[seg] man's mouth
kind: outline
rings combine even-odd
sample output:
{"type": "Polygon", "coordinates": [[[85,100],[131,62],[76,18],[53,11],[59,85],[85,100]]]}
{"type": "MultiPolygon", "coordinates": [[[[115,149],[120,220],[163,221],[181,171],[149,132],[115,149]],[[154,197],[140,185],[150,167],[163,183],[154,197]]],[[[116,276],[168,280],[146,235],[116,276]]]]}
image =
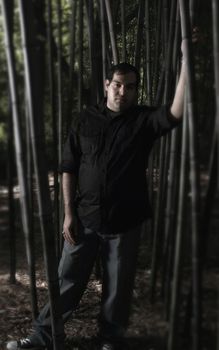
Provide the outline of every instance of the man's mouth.
{"type": "Polygon", "coordinates": [[[115,100],[121,103],[125,103],[126,101],[126,99],[122,98],[118,98],[115,100]]]}

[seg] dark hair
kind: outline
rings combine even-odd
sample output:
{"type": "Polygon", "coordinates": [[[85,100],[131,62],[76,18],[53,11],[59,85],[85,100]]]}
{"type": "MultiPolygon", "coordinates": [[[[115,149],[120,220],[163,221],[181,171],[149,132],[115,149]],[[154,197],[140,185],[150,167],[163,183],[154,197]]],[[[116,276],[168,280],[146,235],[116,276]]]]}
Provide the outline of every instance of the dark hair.
{"type": "Polygon", "coordinates": [[[128,63],[124,62],[123,62],[116,65],[111,66],[111,67],[108,71],[106,77],[110,82],[113,78],[114,73],[122,74],[126,74],[131,72],[135,73],[136,77],[136,89],[137,89],[140,82],[140,74],[136,67],[128,63]]]}

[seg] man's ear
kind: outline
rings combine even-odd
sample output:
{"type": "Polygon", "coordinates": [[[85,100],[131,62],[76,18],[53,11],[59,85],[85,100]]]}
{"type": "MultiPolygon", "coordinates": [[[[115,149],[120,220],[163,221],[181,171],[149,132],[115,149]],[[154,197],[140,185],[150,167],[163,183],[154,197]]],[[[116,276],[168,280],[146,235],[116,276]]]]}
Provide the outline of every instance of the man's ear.
{"type": "Polygon", "coordinates": [[[105,91],[108,91],[108,87],[110,84],[110,83],[109,79],[106,79],[105,82],[105,91]]]}

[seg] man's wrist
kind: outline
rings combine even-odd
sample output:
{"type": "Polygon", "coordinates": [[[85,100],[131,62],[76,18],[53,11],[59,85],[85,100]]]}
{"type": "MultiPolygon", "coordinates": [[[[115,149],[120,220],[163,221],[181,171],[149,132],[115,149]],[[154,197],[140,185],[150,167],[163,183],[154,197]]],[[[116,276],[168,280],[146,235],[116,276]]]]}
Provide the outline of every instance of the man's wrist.
{"type": "Polygon", "coordinates": [[[65,215],[73,215],[74,210],[73,205],[71,205],[67,204],[69,205],[64,205],[64,209],[65,215]]]}

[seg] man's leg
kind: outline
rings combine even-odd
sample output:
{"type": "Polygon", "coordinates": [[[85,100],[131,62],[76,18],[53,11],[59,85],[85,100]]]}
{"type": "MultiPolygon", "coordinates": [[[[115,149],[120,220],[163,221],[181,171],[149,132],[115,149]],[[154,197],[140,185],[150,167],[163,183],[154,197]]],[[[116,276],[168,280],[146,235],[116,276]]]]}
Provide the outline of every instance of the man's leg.
{"type": "MultiPolygon", "coordinates": [[[[94,264],[99,244],[99,238],[96,234],[92,233],[84,235],[80,243],[76,245],[71,245],[65,241],[64,245],[62,255],[59,265],[60,293],[61,303],[61,307],[63,318],[63,323],[71,316],[72,312],[77,306],[84,292],[94,264]]],[[[32,335],[25,339],[30,339],[31,344],[35,345],[48,347],[52,341],[52,336],[49,303],[47,303],[41,311],[34,325],[36,331],[32,335]]],[[[20,345],[16,345],[16,342],[9,342],[7,348],[10,349],[18,349],[20,345]]],[[[59,332],[59,337],[65,337],[64,330],[64,326],[63,324],[59,332]]],[[[30,346],[27,343],[27,348],[35,348],[30,346]]]]}
{"type": "Polygon", "coordinates": [[[111,239],[103,239],[101,244],[103,265],[103,289],[100,320],[100,332],[103,337],[113,340],[122,338],[128,325],[129,314],[130,312],[130,307],[133,291],[137,260],[137,255],[139,246],[141,229],[141,225],[138,227],[116,237],[111,239]]]}

